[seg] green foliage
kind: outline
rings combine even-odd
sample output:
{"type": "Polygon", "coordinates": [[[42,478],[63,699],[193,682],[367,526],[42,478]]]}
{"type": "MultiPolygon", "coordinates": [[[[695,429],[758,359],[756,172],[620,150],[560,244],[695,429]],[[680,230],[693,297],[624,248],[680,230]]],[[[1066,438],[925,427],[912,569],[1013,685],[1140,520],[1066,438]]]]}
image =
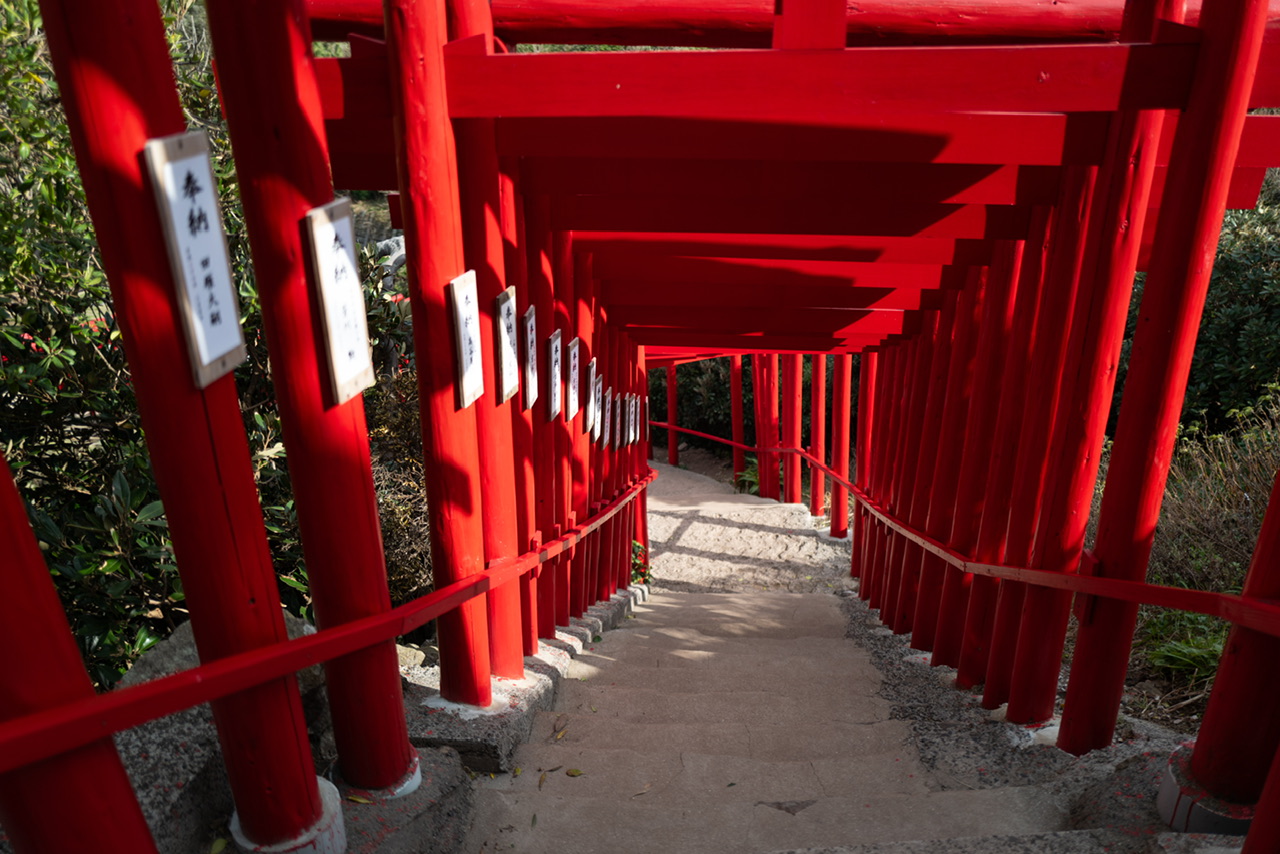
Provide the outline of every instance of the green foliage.
{"type": "MultiPolygon", "coordinates": [[[[118,329],[34,0],[0,0],[0,267],[7,272],[0,283],[0,438],[91,676],[99,688],[111,687],[134,658],[187,617],[162,505],[151,472],[118,329]]],[[[208,132],[249,359],[235,374],[268,536],[285,606],[306,617],[311,604],[299,535],[234,166],[217,98],[203,9],[192,0],[164,0],[163,8],[178,88],[188,126],[208,132]]],[[[374,343],[389,355],[403,353],[408,336],[404,308],[393,293],[385,293],[374,261],[367,252],[361,259],[374,343]]],[[[386,360],[390,371],[402,368],[398,357],[386,360]]]]}
{"type": "MultiPolygon", "coordinates": [[[[1270,170],[1256,210],[1233,210],[1226,213],[1197,342],[1183,410],[1183,421],[1202,421],[1210,430],[1219,431],[1232,427],[1230,412],[1252,405],[1270,383],[1280,380],[1280,172],[1270,170]]],[[[1136,327],[1146,276],[1139,275],[1134,290],[1116,394],[1118,399],[1128,365],[1130,344],[1136,327]]]]}
{"type": "Polygon", "coordinates": [[[633,540],[632,546],[631,583],[647,584],[650,580],[651,572],[648,562],[648,551],[641,542],[633,540]]]}

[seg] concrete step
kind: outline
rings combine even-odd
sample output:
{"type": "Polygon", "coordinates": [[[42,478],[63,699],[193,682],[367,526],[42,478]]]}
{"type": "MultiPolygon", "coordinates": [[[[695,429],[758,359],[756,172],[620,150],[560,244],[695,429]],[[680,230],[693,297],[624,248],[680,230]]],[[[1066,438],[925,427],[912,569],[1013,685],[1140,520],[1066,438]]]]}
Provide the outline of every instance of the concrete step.
{"type": "MultiPolygon", "coordinates": [[[[983,834],[1024,834],[1060,829],[1065,817],[1037,790],[1018,789],[938,792],[921,795],[871,795],[861,798],[808,798],[780,800],[715,798],[673,806],[664,803],[618,806],[617,799],[554,793],[545,786],[542,792],[506,792],[485,788],[479,794],[477,825],[499,815],[504,823],[490,829],[491,850],[593,854],[603,851],[647,852],[702,852],[706,854],[773,851],[783,847],[840,845],[853,838],[869,843],[899,840],[905,832],[927,840],[983,834]],[[578,832],[589,826],[591,834],[578,832]]],[[[568,780],[588,787],[591,781],[585,776],[568,780]]]]}
{"type": "Polygon", "coordinates": [[[888,719],[889,713],[882,702],[868,702],[872,697],[858,693],[857,685],[835,690],[789,688],[786,693],[777,693],[759,685],[754,689],[737,687],[729,691],[704,691],[677,693],[647,684],[641,687],[630,687],[599,679],[579,683],[574,688],[574,700],[560,703],[560,710],[571,715],[596,715],[628,723],[720,723],[740,720],[769,721],[812,719],[824,722],[851,723],[871,723],[888,719]]]}
{"type": "Polygon", "coordinates": [[[661,751],[671,753],[692,752],[745,757],[768,761],[821,759],[836,755],[852,759],[895,751],[908,741],[912,730],[907,722],[890,720],[868,723],[847,723],[809,719],[747,722],[737,721],[710,723],[671,722],[654,724],[625,722],[608,715],[567,715],[563,713],[543,712],[536,716],[528,749],[541,758],[541,748],[594,747],[661,751]]]}
{"type": "Polygon", "coordinates": [[[874,795],[925,795],[929,790],[922,767],[909,752],[900,749],[851,761],[846,757],[799,760],[782,759],[770,761],[733,755],[554,745],[522,752],[521,775],[484,778],[484,787],[512,795],[543,793],[565,797],[578,795],[640,805],[664,804],[673,807],[714,799],[726,802],[785,802],[865,793],[867,779],[874,778],[874,795]],[[569,777],[569,770],[581,771],[581,777],[569,777]]]}

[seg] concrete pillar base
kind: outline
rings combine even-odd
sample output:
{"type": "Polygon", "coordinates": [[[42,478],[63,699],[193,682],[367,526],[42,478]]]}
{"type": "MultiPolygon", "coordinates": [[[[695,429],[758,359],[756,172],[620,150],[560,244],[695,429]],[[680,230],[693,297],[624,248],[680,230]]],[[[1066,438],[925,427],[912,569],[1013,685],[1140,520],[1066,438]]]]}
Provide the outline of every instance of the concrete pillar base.
{"type": "Polygon", "coordinates": [[[336,780],[343,796],[353,795],[375,802],[384,802],[405,797],[415,792],[422,783],[422,773],[420,759],[415,750],[411,766],[401,780],[391,786],[379,789],[366,789],[350,785],[341,779],[336,780]]]}
{"type": "Polygon", "coordinates": [[[1215,797],[1201,786],[1191,777],[1189,768],[1194,744],[1184,744],[1171,755],[1157,798],[1157,807],[1162,819],[1173,829],[1180,832],[1231,835],[1243,835],[1247,833],[1254,815],[1254,806],[1235,804],[1215,797]]]}
{"type": "Polygon", "coordinates": [[[260,845],[252,842],[244,836],[237,813],[231,817],[230,830],[238,850],[244,854],[345,854],[347,847],[341,800],[337,787],[325,778],[317,778],[323,807],[322,814],[318,822],[296,839],[270,845],[260,845]]]}

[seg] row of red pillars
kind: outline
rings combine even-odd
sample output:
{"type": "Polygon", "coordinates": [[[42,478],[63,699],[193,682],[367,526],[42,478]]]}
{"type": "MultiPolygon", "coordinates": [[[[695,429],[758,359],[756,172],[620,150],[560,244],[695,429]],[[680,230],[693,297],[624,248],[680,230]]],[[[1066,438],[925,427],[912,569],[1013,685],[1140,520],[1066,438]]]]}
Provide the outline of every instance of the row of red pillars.
{"type": "MultiPolygon", "coordinates": [[[[1148,200],[1162,114],[1130,111],[1113,116],[1106,160],[1097,168],[1070,167],[1056,206],[1035,210],[1028,240],[1000,244],[990,265],[973,271],[961,292],[948,292],[941,308],[926,310],[923,333],[861,354],[856,485],[889,514],[977,563],[1073,572],[1084,558],[1083,546],[1148,200]]],[[[1226,200],[1227,178],[1234,162],[1265,25],[1266,2],[1208,4],[1201,21],[1202,49],[1193,95],[1173,139],[1168,185],[1155,228],[1155,242],[1108,470],[1096,544],[1088,563],[1091,574],[1140,582],[1145,574],[1226,200]]],[[[963,573],[888,528],[860,506],[854,520],[853,573],[861,579],[861,593],[895,632],[910,632],[912,647],[932,652],[932,663],[957,666],[959,687],[982,685],[984,707],[1006,705],[1008,719],[1025,724],[1052,718],[1072,595],[1061,590],[963,573]]],[[[1275,637],[1237,628],[1232,634],[1190,766],[1197,784],[1237,804],[1258,802],[1280,740],[1280,693],[1266,673],[1278,650],[1275,637]]],[[[1079,627],[1058,745],[1077,754],[1110,744],[1117,719],[1138,605],[1083,595],[1074,605],[1079,627]]],[[[1246,596],[1273,596],[1280,577],[1272,556],[1280,529],[1280,507],[1272,505],[1246,585],[1246,596]]],[[[1280,780],[1274,772],[1246,850],[1276,850],[1280,780]]],[[[1129,4],[1121,38],[1147,39],[1158,19],[1179,20],[1180,5],[1129,4]]]]}
{"type": "MultiPolygon", "coordinates": [[[[803,354],[757,354],[752,356],[753,397],[759,495],[789,503],[803,503],[802,464],[799,455],[780,452],[780,448],[805,450],[819,460],[827,459],[827,355],[817,353],[811,357],[810,396],[810,444],[801,449],[804,408],[803,391],[803,354]]],[[[841,478],[849,478],[853,355],[837,354],[833,358],[830,458],[832,470],[841,478]]],[[[742,355],[729,356],[732,441],[738,446],[745,445],[745,426],[742,355]]],[[[848,490],[835,480],[831,485],[830,535],[841,539],[849,536],[848,490]]],[[[807,465],[810,488],[809,509],[812,516],[821,517],[826,513],[826,475],[817,466],[807,465]]],[[[679,425],[678,366],[670,365],[665,371],[668,424],[679,425]]],[[[670,465],[679,465],[679,432],[668,429],[667,460],[670,465]]],[[[735,481],[746,469],[746,451],[741,447],[733,447],[733,470],[735,481]]]]}
{"type": "MultiPolygon", "coordinates": [[[[491,125],[458,123],[468,157],[459,164],[443,92],[444,21],[436,4],[391,0],[386,5],[389,69],[396,95],[398,144],[436,584],[443,588],[571,530],[646,475],[645,435],[625,420],[644,400],[643,350],[611,327],[594,299],[589,257],[575,252],[568,234],[552,232],[537,199],[521,198],[517,173],[497,163],[491,125]],[[537,405],[529,388],[507,402],[495,397],[493,299],[513,285],[522,315],[532,305],[540,341],[523,359],[537,361],[537,405]],[[468,268],[477,272],[486,394],[467,409],[458,406],[445,287],[468,268]],[[549,400],[574,396],[548,365],[549,333],[580,341],[579,405],[572,418],[550,415],[549,400]],[[605,403],[595,438],[584,430],[589,362],[603,378],[605,403]]],[[[140,157],[146,140],[186,131],[159,9],[149,0],[94,5],[44,0],[42,10],[55,68],[104,262],[202,661],[206,662],[287,639],[233,377],[198,388],[191,377],[161,225],[140,157]]],[[[264,319],[273,372],[317,622],[322,631],[390,608],[362,401],[333,405],[325,396],[301,225],[307,210],[334,199],[304,2],[210,0],[208,14],[264,319]]],[[[491,702],[491,676],[521,678],[525,656],[589,606],[630,585],[633,541],[646,542],[643,498],[563,555],[440,618],[441,692],[449,700],[484,706],[491,702]]],[[[314,770],[295,679],[290,677],[214,702],[214,714],[237,810],[232,827],[242,845],[341,844],[341,811],[314,770]]],[[[0,820],[18,851],[74,852],[92,837],[98,851],[143,852],[156,850],[113,747],[106,741],[0,777],[0,820]],[[47,797],[55,787],[78,804],[73,816],[47,797]]],[[[15,549],[5,589],[28,591],[0,602],[0,635],[46,652],[24,658],[0,685],[5,718],[38,712],[92,693],[12,479],[0,478],[0,521],[15,549]]],[[[408,739],[393,640],[325,664],[341,774],[348,784],[398,797],[417,787],[418,758],[408,739]]],[[[466,2],[453,9],[458,36],[493,33],[486,3],[466,2]]]]}

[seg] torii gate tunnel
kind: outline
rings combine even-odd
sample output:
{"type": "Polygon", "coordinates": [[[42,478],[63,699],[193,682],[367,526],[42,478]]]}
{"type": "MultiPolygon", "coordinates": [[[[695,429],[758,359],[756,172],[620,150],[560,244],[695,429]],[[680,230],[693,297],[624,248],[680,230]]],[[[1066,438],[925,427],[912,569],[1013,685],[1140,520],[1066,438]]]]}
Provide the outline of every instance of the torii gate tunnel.
{"type": "Polygon", "coordinates": [[[540,639],[630,583],[632,540],[645,541],[647,371],[703,358],[731,358],[740,426],[742,356],[755,360],[757,446],[735,445],[760,454],[764,494],[798,500],[801,460],[835,484],[834,528],[842,534],[852,496],[852,571],[884,621],[1022,723],[1051,717],[1072,601],[1079,628],[1058,745],[1079,754],[1111,743],[1139,603],[1210,613],[1235,623],[1186,776],[1213,796],[1257,808],[1246,851],[1280,851],[1280,680],[1280,502],[1273,501],[1242,595],[1167,589],[1143,581],[1224,208],[1254,206],[1266,167],[1280,165],[1280,118],[1252,111],[1280,107],[1280,4],[1270,18],[1266,0],[1168,0],[871,2],[659,0],[626,8],[580,0],[208,0],[208,18],[250,239],[319,633],[286,641],[233,378],[191,371],[190,318],[142,152],[148,141],[186,132],[155,0],[40,3],[203,663],[197,669],[99,697],[92,693],[15,486],[0,477],[0,518],[10,550],[0,602],[0,643],[21,650],[0,679],[0,821],[19,852],[155,851],[110,734],[212,700],[237,810],[232,829],[245,850],[342,850],[338,800],[312,766],[293,672],[325,662],[343,778],[389,795],[416,787],[418,761],[408,741],[392,638],[437,618],[444,697],[485,706],[492,676],[517,677],[540,639]],[[302,225],[310,210],[333,201],[333,187],[392,191],[393,218],[405,228],[437,592],[394,611],[389,605],[362,402],[336,400],[322,343],[326,334],[302,225]],[[1135,271],[1148,273],[1093,551],[1082,548],[1135,271]],[[832,450],[800,448],[800,360],[809,353],[823,384],[827,354],[835,354],[832,450]],[[513,53],[517,42],[701,47],[697,51],[513,53]],[[855,480],[848,480],[852,356],[860,353],[855,480]],[[350,58],[313,59],[312,39],[350,42],[350,58]]]}

